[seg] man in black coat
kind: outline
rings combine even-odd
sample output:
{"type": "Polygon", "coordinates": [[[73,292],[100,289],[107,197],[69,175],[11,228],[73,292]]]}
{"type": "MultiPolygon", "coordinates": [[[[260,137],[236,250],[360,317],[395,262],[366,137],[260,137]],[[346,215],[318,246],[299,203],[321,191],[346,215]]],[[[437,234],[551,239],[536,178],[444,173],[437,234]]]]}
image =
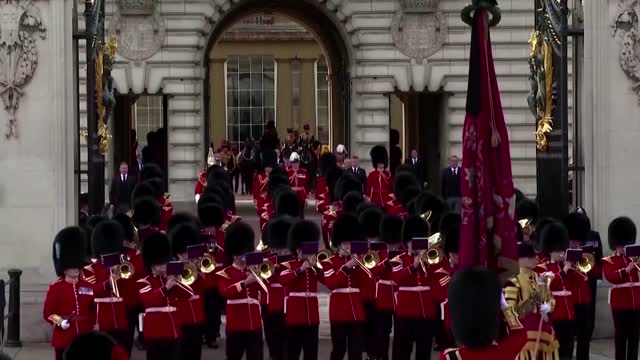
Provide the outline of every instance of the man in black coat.
{"type": "Polygon", "coordinates": [[[417,179],[420,186],[424,186],[425,178],[425,169],[424,164],[422,158],[418,156],[418,153],[416,149],[412,149],[409,158],[405,159],[405,163],[413,172],[417,179]]]}
{"type": "Polygon", "coordinates": [[[449,166],[442,171],[441,184],[441,195],[447,202],[452,211],[459,212],[461,204],[461,174],[462,170],[459,166],[459,160],[457,156],[453,155],[448,158],[449,166]]]}
{"type": "Polygon", "coordinates": [[[359,159],[356,155],[351,158],[351,165],[347,168],[344,170],[347,172],[354,174],[360,181],[363,185],[366,184],[367,179],[367,175],[365,170],[359,166],[359,159]]]}
{"type": "Polygon", "coordinates": [[[126,212],[131,209],[131,197],[133,189],[137,182],[136,176],[128,174],[128,165],[126,162],[122,162],[119,167],[119,171],[117,175],[113,177],[109,195],[109,201],[115,208],[115,213],[126,212]]]}

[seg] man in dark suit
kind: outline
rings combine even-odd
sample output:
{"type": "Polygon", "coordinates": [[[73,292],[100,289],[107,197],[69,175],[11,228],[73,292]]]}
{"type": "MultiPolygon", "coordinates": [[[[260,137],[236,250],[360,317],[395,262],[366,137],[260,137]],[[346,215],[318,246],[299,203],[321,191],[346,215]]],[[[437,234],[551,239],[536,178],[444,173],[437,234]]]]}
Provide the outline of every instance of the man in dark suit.
{"type": "Polygon", "coordinates": [[[441,191],[442,196],[447,202],[451,210],[459,213],[461,205],[461,174],[462,170],[459,166],[459,160],[457,156],[453,155],[448,158],[449,167],[443,169],[441,181],[442,193],[441,191]]]}
{"type": "Polygon", "coordinates": [[[366,184],[367,179],[367,175],[365,170],[363,168],[359,167],[359,159],[356,155],[351,158],[351,162],[350,167],[346,168],[346,172],[349,172],[355,175],[360,181],[363,185],[366,184]]]}
{"type": "Polygon", "coordinates": [[[131,209],[131,197],[133,189],[137,182],[135,175],[129,175],[128,170],[128,165],[126,162],[122,162],[119,167],[119,173],[113,177],[109,195],[109,201],[115,208],[115,213],[126,212],[131,209]]]}
{"type": "Polygon", "coordinates": [[[420,185],[420,186],[424,186],[425,178],[425,171],[424,164],[422,158],[418,156],[418,153],[416,149],[412,149],[409,157],[405,161],[405,165],[411,168],[417,179],[420,185]]]}

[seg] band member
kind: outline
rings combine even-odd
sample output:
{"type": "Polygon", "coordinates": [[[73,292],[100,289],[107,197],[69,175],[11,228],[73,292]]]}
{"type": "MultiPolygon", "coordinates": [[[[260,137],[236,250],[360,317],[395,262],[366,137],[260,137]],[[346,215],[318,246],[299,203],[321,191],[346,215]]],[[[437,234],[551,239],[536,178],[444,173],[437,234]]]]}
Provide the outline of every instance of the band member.
{"type": "Polygon", "coordinates": [[[516,205],[516,218],[520,224],[523,231],[523,241],[528,242],[532,241],[532,233],[535,225],[538,219],[539,210],[537,204],[533,201],[527,198],[520,200],[516,205]]]}
{"type": "Polygon", "coordinates": [[[264,280],[257,278],[255,271],[251,271],[247,268],[246,255],[252,252],[254,247],[254,233],[251,226],[243,222],[237,222],[230,225],[225,234],[225,252],[233,258],[233,264],[217,274],[223,278],[220,285],[224,296],[227,300],[226,311],[226,359],[231,360],[241,360],[246,353],[246,360],[263,360],[263,341],[259,299],[263,290],[262,285],[264,280]]]}
{"type": "Polygon", "coordinates": [[[271,251],[272,257],[267,259],[274,265],[274,274],[268,279],[269,285],[268,303],[266,308],[263,312],[263,323],[265,336],[271,359],[277,360],[281,360],[285,359],[285,339],[282,335],[285,331],[285,289],[279,280],[279,273],[287,267],[283,264],[294,259],[289,252],[288,243],[288,233],[294,222],[292,218],[286,216],[282,216],[270,220],[267,224],[263,238],[268,239],[268,246],[271,251]]]}
{"type": "Polygon", "coordinates": [[[632,220],[627,217],[620,217],[613,220],[608,226],[608,235],[609,245],[614,254],[603,259],[603,271],[605,279],[612,284],[609,294],[610,304],[614,322],[615,332],[615,360],[621,360],[638,359],[638,350],[640,339],[640,293],[638,263],[625,254],[625,247],[636,243],[637,232],[636,227],[632,220]]]}
{"type": "Polygon", "coordinates": [[[399,338],[395,341],[393,359],[406,360],[410,359],[414,342],[416,347],[416,359],[429,359],[438,316],[438,309],[437,292],[439,285],[438,279],[428,271],[426,262],[423,257],[428,247],[425,237],[429,229],[424,220],[418,217],[410,217],[403,227],[403,242],[407,247],[407,251],[400,255],[397,262],[393,264],[392,280],[398,285],[396,313],[395,337],[399,338]]]}
{"type": "Polygon", "coordinates": [[[386,208],[389,200],[389,196],[392,192],[393,186],[393,179],[390,172],[387,170],[389,159],[387,149],[380,145],[376,145],[371,149],[370,154],[374,170],[368,175],[365,190],[365,194],[373,203],[382,208],[386,208]]]}
{"type": "Polygon", "coordinates": [[[176,226],[168,234],[171,244],[173,256],[191,267],[189,271],[196,271],[191,274],[192,281],[188,278],[182,280],[191,283],[178,285],[174,291],[170,291],[171,303],[176,307],[179,320],[182,325],[181,352],[181,359],[194,360],[200,359],[202,355],[202,347],[203,329],[205,322],[204,301],[203,297],[210,287],[216,286],[212,281],[213,274],[205,273],[199,270],[199,261],[205,252],[204,247],[201,248],[202,254],[190,254],[191,250],[201,244],[200,237],[200,228],[196,225],[198,220],[194,219],[176,226]]]}
{"type": "Polygon", "coordinates": [[[298,196],[301,208],[300,210],[300,214],[304,214],[304,209],[306,206],[306,200],[311,188],[310,177],[306,169],[300,167],[300,157],[298,153],[294,152],[290,155],[291,166],[288,170],[288,175],[292,190],[296,192],[298,196]]]}
{"type": "Polygon", "coordinates": [[[56,273],[59,278],[49,286],[44,304],[43,313],[44,319],[53,326],[51,342],[55,352],[55,360],[62,360],[63,352],[72,341],[80,334],[91,331],[95,323],[93,285],[82,279],[81,273],[85,260],[85,235],[83,230],[78,227],[68,227],[58,233],[53,244],[53,262],[56,273]]]}
{"type": "MultiPolygon", "coordinates": [[[[588,300],[576,305],[575,311],[576,325],[576,338],[577,342],[576,353],[576,360],[589,360],[591,338],[594,327],[595,316],[593,318],[591,309],[595,306],[594,300],[595,296],[590,296],[588,300]]],[[[591,230],[590,225],[590,221],[586,215],[576,212],[568,214],[562,221],[568,231],[570,242],[570,248],[575,249],[584,248],[591,230]]],[[[591,281],[597,284],[597,279],[601,277],[602,271],[599,262],[595,262],[594,249],[590,248],[588,256],[592,256],[594,260],[587,274],[587,283],[590,295],[592,291],[597,291],[597,285],[591,288],[591,281]]]]}
{"type": "Polygon", "coordinates": [[[331,330],[332,348],[330,359],[335,360],[343,359],[348,350],[348,360],[361,359],[363,350],[362,339],[362,328],[365,318],[360,288],[362,276],[358,273],[364,272],[357,259],[351,257],[351,242],[362,240],[362,232],[357,218],[347,214],[340,217],[336,220],[332,230],[332,245],[338,248],[338,253],[328,259],[321,262],[324,279],[324,283],[331,292],[329,303],[329,318],[331,330]]]}
{"type": "Polygon", "coordinates": [[[543,275],[539,275],[533,270],[537,265],[535,248],[528,242],[520,242],[519,247],[519,273],[506,282],[504,291],[507,304],[518,314],[520,321],[528,334],[528,343],[519,355],[519,360],[534,360],[540,358],[550,360],[555,360],[559,359],[558,350],[559,346],[555,336],[552,324],[549,320],[548,315],[553,309],[554,301],[549,291],[549,284],[543,275]]]}
{"type": "Polygon", "coordinates": [[[321,216],[321,230],[325,246],[328,250],[330,246],[329,237],[330,239],[329,224],[331,216],[332,205],[334,202],[335,186],[343,171],[337,167],[336,158],[333,153],[328,152],[321,155],[319,162],[319,175],[316,181],[315,197],[316,201],[316,210],[321,216]]]}
{"type": "Polygon", "coordinates": [[[319,314],[319,306],[317,294],[318,282],[320,275],[316,255],[320,238],[320,230],[314,222],[302,220],[292,225],[288,235],[288,245],[290,252],[298,257],[283,264],[284,270],[280,273],[279,281],[286,289],[288,295],[285,299],[286,305],[285,332],[287,341],[287,360],[299,360],[301,351],[304,355],[303,360],[316,360],[318,356],[319,314]]]}
{"type": "Polygon", "coordinates": [[[142,253],[146,270],[149,275],[137,281],[140,299],[145,310],[142,319],[141,329],[144,333],[147,360],[157,360],[164,359],[177,360],[181,358],[180,345],[180,339],[182,335],[182,329],[179,316],[176,307],[171,305],[171,293],[178,284],[177,278],[167,274],[167,265],[171,259],[171,250],[168,238],[162,233],[157,232],[148,236],[143,243],[142,253]]]}
{"type": "MultiPolygon", "coordinates": [[[[138,245],[137,232],[134,226],[132,219],[127,215],[122,213],[114,216],[113,220],[120,224],[124,232],[125,239],[124,242],[124,247],[135,250],[138,249],[138,245]]],[[[141,253],[139,253],[139,254],[141,258],[141,253]]]]}
{"type": "Polygon", "coordinates": [[[377,279],[375,293],[375,316],[373,328],[375,332],[374,345],[374,353],[369,355],[371,359],[388,360],[390,339],[396,302],[395,295],[397,291],[397,287],[392,280],[393,263],[400,259],[396,257],[402,253],[401,249],[402,239],[401,234],[403,223],[402,219],[398,216],[392,215],[385,215],[379,223],[380,233],[380,240],[387,246],[386,250],[377,251],[380,260],[379,264],[371,270],[377,279]]]}
{"type": "Polygon", "coordinates": [[[539,273],[551,272],[554,276],[550,283],[550,290],[555,300],[555,306],[550,316],[559,346],[559,359],[571,359],[573,354],[576,330],[575,317],[575,304],[589,303],[590,297],[586,275],[576,270],[575,264],[565,260],[566,252],[570,245],[568,232],[563,224],[555,222],[545,226],[540,235],[543,248],[550,261],[536,267],[535,271],[539,273]]]}
{"type": "Polygon", "coordinates": [[[297,196],[296,192],[288,188],[284,188],[277,192],[277,193],[274,197],[273,203],[273,207],[274,211],[272,216],[277,217],[285,216],[289,216],[295,218],[301,218],[302,211],[298,195],[297,196]]]}
{"type": "Polygon", "coordinates": [[[90,332],[84,333],[75,338],[64,353],[64,360],[106,359],[115,360],[128,360],[129,356],[123,347],[114,339],[107,334],[94,331],[90,332]]]}
{"type": "Polygon", "coordinates": [[[440,227],[443,245],[443,249],[444,255],[447,261],[443,261],[443,265],[440,269],[436,270],[441,276],[439,280],[440,286],[440,292],[438,296],[438,301],[441,301],[440,313],[442,322],[438,326],[436,336],[436,342],[440,347],[445,348],[454,347],[455,341],[451,332],[451,322],[448,303],[446,299],[449,282],[457,270],[458,264],[459,243],[461,218],[459,214],[455,213],[449,213],[442,218],[440,227]]]}
{"type": "Polygon", "coordinates": [[[448,301],[451,311],[452,330],[459,348],[449,349],[439,355],[441,360],[516,359],[527,341],[527,334],[502,295],[502,290],[495,274],[485,268],[471,268],[457,272],[450,282],[448,292],[448,301]],[[510,331],[508,336],[499,343],[496,342],[499,324],[497,320],[501,308],[510,331]]]}
{"type": "Polygon", "coordinates": [[[152,197],[144,197],[138,199],[134,202],[134,206],[132,218],[133,222],[137,225],[138,231],[138,240],[143,245],[146,238],[155,233],[162,232],[158,227],[161,215],[161,210],[159,204],[152,197]]]}
{"type": "Polygon", "coordinates": [[[260,171],[255,176],[253,182],[253,188],[252,192],[257,212],[259,219],[260,227],[261,231],[268,220],[264,215],[270,202],[268,195],[268,186],[269,176],[271,172],[277,165],[277,156],[274,150],[266,150],[261,153],[260,171]]]}
{"type": "Polygon", "coordinates": [[[161,215],[159,227],[162,231],[166,230],[166,226],[173,213],[173,206],[170,199],[171,194],[164,191],[165,185],[163,178],[164,177],[163,173],[157,165],[153,164],[147,164],[142,171],[142,180],[147,183],[153,188],[155,197],[161,207],[161,215]]]}
{"type": "Polygon", "coordinates": [[[118,341],[130,355],[132,348],[139,306],[136,281],[144,276],[144,268],[141,255],[139,251],[124,247],[125,234],[119,223],[112,221],[106,221],[97,225],[93,232],[91,241],[96,261],[90,265],[95,275],[94,291],[97,317],[97,326],[99,330],[105,332],[118,341]]]}
{"type": "MultiPolygon", "coordinates": [[[[207,179],[208,173],[207,169],[203,170],[198,176],[197,182],[195,188],[195,200],[196,204],[197,204],[204,191],[207,186],[207,179]]],[[[207,158],[207,163],[208,167],[215,165],[215,160],[214,156],[213,147],[210,147],[207,158]]]]}

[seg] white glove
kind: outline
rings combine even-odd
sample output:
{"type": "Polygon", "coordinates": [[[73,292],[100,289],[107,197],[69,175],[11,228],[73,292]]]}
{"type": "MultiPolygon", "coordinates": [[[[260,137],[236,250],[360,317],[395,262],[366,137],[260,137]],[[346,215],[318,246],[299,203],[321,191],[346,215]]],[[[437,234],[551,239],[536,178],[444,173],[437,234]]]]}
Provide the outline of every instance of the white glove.
{"type": "Polygon", "coordinates": [[[60,328],[64,329],[62,330],[67,330],[70,326],[70,322],[67,320],[62,320],[60,324],[60,328]]]}
{"type": "Polygon", "coordinates": [[[501,310],[504,310],[508,308],[509,306],[505,298],[503,293],[502,292],[500,302],[501,310]]]}
{"type": "Polygon", "coordinates": [[[542,315],[548,315],[551,311],[551,306],[547,303],[543,303],[542,305],[541,303],[539,310],[542,315]]]}
{"type": "Polygon", "coordinates": [[[195,196],[195,200],[196,204],[197,204],[201,196],[200,194],[196,194],[195,196]]]}

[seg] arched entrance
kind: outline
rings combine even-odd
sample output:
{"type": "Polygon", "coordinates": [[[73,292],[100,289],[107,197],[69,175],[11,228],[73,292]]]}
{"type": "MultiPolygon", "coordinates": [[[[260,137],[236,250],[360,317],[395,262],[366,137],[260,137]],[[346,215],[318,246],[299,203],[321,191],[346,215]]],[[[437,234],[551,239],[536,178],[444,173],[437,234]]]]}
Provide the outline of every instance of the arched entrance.
{"type": "Polygon", "coordinates": [[[338,21],[322,6],[313,1],[291,0],[246,0],[230,6],[215,24],[209,35],[204,54],[203,65],[205,72],[203,87],[204,125],[204,144],[211,142],[214,132],[219,139],[220,129],[226,129],[219,126],[221,122],[226,124],[227,118],[220,115],[220,111],[212,111],[212,104],[216,101],[217,106],[226,106],[227,102],[215,97],[220,96],[225,97],[224,92],[212,90],[211,81],[213,62],[213,56],[216,44],[230,27],[248,16],[265,13],[282,15],[302,25],[312,34],[322,49],[328,70],[329,97],[329,132],[328,141],[329,145],[344,144],[349,148],[351,117],[351,58],[350,49],[345,40],[348,36],[336,25],[338,21]],[[216,124],[215,129],[211,125],[216,124]]]}

